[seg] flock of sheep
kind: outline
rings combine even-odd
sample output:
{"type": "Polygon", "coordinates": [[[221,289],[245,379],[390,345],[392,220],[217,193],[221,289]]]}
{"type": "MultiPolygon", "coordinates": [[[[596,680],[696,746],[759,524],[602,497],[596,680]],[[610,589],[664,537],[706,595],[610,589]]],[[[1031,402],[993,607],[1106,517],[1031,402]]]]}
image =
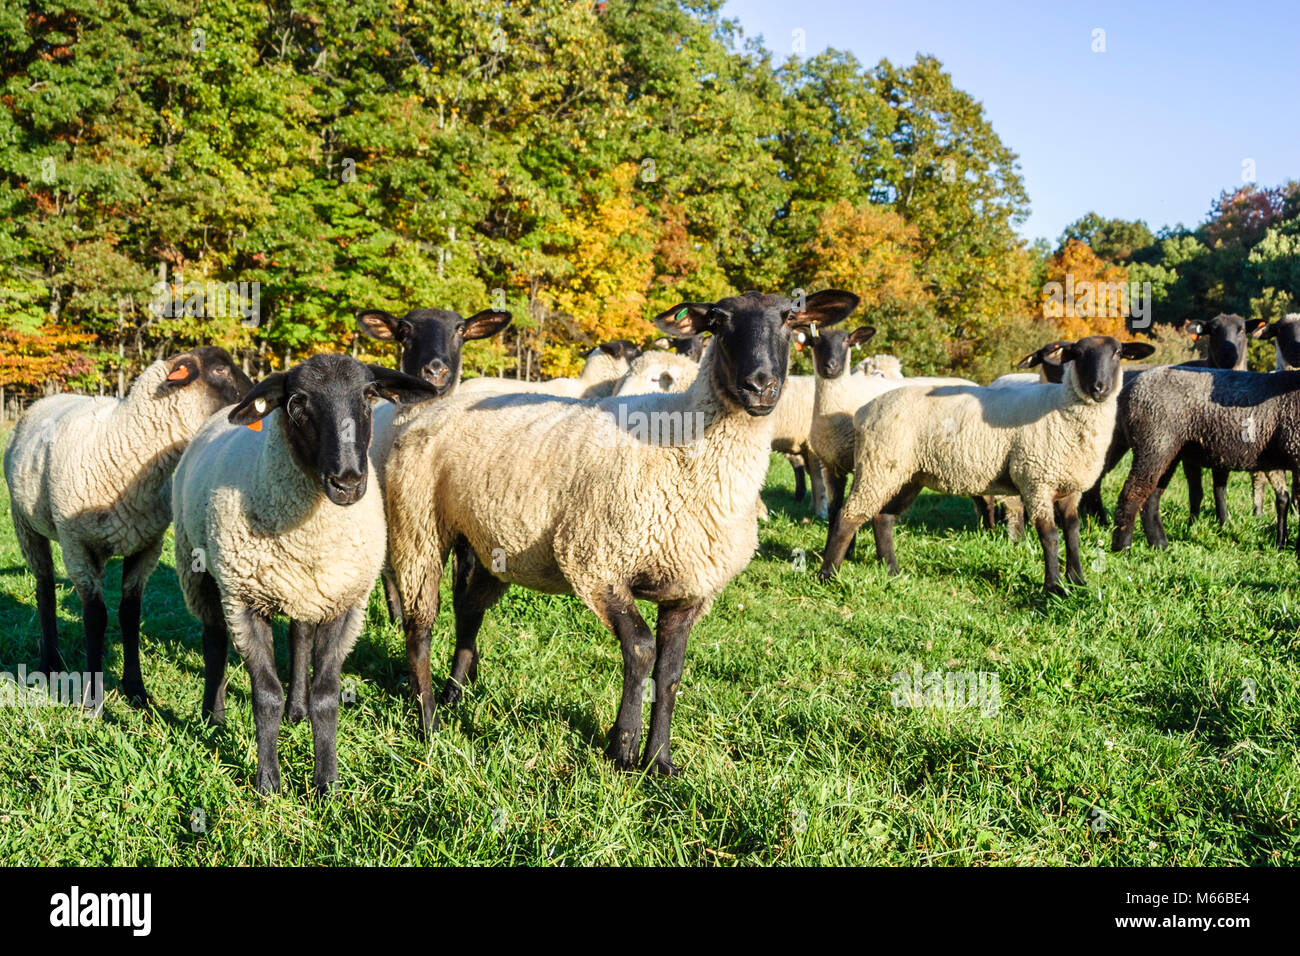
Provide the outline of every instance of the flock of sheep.
{"type": "Polygon", "coordinates": [[[253,384],[222,349],[203,347],[156,362],[139,376],[124,399],[60,395],[34,403],[14,428],[3,457],[16,537],[36,581],[43,672],[61,671],[50,541],[57,541],[82,604],[88,670],[101,672],[107,619],[101,581],[108,559],[122,555],[123,693],[137,705],[147,704],[138,650],[141,593],[160,555],[166,527],[175,523],[175,563],[187,608],[202,625],[205,718],[224,721],[227,651],[232,638],[248,669],[258,748],[257,789],[280,788],[277,740],[286,696],[276,671],[271,618],[290,619],[289,721],[311,719],[318,792],[337,781],[336,735],[342,664],[359,634],[374,582],[382,578],[390,614],[402,621],[422,734],[436,728],[436,707],[454,703],[478,672],[477,634],[485,614],[511,584],[578,597],[620,641],[625,672],[608,753],[617,766],[674,774],[669,729],[690,630],[756,552],[762,488],[773,449],[791,457],[801,498],[806,473],[816,511],[830,523],[821,575],[833,576],[863,523],[871,520],[877,557],[896,572],[893,523],[924,488],[972,497],[988,527],[1002,511],[1014,536],[1027,519],[1043,544],[1046,590],[1060,592],[1058,527],[1065,529],[1067,580],[1080,584],[1079,511],[1104,517],[1100,478],[1131,448],[1135,459],[1115,512],[1114,548],[1128,546],[1138,507],[1151,545],[1165,545],[1158,500],[1179,461],[1187,471],[1194,518],[1201,502],[1201,468],[1210,467],[1221,522],[1227,472],[1250,470],[1277,492],[1279,544],[1285,542],[1288,502],[1283,472],[1300,470],[1300,371],[1300,314],[1269,324],[1226,315],[1188,328],[1210,339],[1209,359],[1181,366],[1121,369],[1121,360],[1149,357],[1153,346],[1098,336],[1049,343],[1020,361],[1026,369],[983,387],[958,378],[904,378],[896,359],[878,355],[851,368],[851,349],[871,339],[874,328],[838,329],[859,303],[851,293],[828,290],[796,299],[752,292],[707,303],[681,303],[653,320],[666,339],[644,352],[624,339],[594,348],[580,377],[536,383],[486,377],[460,382],[462,345],[505,329],[509,312],[363,311],[357,318],[362,333],[401,345],[400,372],[340,354],[319,355],[253,384]],[[447,556],[454,555],[455,646],[449,678],[435,693],[429,654],[447,556]],[[1279,372],[1244,371],[1248,335],[1276,341],[1279,372]],[[788,376],[791,344],[811,348],[815,376],[788,376]],[[652,682],[650,730],[642,748],[643,693],[652,682]],[[637,609],[638,598],[659,605],[654,632],[637,609]]]}

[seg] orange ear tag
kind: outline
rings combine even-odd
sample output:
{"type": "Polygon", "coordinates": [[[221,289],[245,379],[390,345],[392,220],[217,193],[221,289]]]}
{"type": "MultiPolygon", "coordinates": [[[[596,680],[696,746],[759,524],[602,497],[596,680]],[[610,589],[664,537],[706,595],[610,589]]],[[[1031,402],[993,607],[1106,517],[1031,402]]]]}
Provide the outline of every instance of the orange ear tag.
{"type": "Polygon", "coordinates": [[[170,381],[181,381],[186,379],[190,376],[188,370],[183,364],[172,371],[166,378],[170,381]]]}
{"type": "Polygon", "coordinates": [[[262,429],[262,420],[258,419],[248,424],[247,427],[251,430],[259,433],[262,429]]]}

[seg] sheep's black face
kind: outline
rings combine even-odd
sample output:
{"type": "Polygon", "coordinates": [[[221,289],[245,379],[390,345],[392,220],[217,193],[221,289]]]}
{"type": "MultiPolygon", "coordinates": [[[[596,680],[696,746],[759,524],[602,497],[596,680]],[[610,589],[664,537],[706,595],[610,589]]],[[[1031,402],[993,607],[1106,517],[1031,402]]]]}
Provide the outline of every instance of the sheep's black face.
{"type": "Polygon", "coordinates": [[[635,359],[642,354],[641,348],[631,341],[626,339],[618,339],[600,344],[597,349],[617,360],[622,360],[630,364],[635,359]]]}
{"type": "Polygon", "coordinates": [[[252,389],[252,382],[236,364],[226,350],[216,347],[206,346],[167,359],[169,370],[165,382],[165,388],[174,389],[199,383],[211,397],[210,407],[212,411],[239,401],[252,389]]]}
{"type": "Polygon", "coordinates": [[[751,292],[710,303],[683,303],[655,317],[656,326],[676,338],[710,332],[713,340],[705,361],[717,391],[752,416],[770,415],[779,400],[788,369],[790,341],[796,329],[808,329],[811,325],[830,326],[844,319],[857,306],[857,296],[835,290],[826,290],[806,297],[802,304],[783,296],[751,292]]]}
{"type": "Polygon", "coordinates": [[[1290,314],[1281,319],[1271,323],[1260,322],[1250,333],[1255,338],[1273,340],[1283,360],[1289,367],[1300,368],[1300,314],[1290,314]]]}
{"type": "MultiPolygon", "coordinates": [[[[837,329],[829,329],[824,332],[818,330],[815,337],[811,338],[814,367],[817,375],[826,379],[835,379],[844,374],[851,364],[851,349],[868,341],[876,333],[874,327],[862,326],[850,333],[837,329]]],[[[813,329],[800,330],[806,339],[812,335],[813,329]]]]}
{"type": "Polygon", "coordinates": [[[1198,338],[1205,336],[1209,336],[1208,360],[1211,367],[1223,369],[1232,369],[1245,359],[1247,347],[1247,323],[1241,316],[1222,314],[1208,321],[1188,321],[1184,326],[1186,331],[1198,338]]]}
{"type": "Polygon", "coordinates": [[[444,395],[454,387],[460,376],[464,341],[489,337],[505,328],[511,320],[511,313],[505,311],[485,310],[467,319],[452,311],[437,309],[415,309],[400,319],[380,310],[367,310],[358,314],[358,325],[365,334],[382,341],[398,341],[402,346],[401,368],[404,373],[422,378],[435,387],[438,396],[444,395]]]}
{"type": "Polygon", "coordinates": [[[418,400],[438,395],[437,387],[423,380],[375,365],[364,365],[345,355],[319,355],[285,372],[275,373],[256,386],[230,414],[230,422],[260,429],[262,419],[277,407],[284,410],[280,420],[290,451],[300,468],[318,480],[325,495],[335,504],[346,506],[361,500],[367,490],[368,454],[372,430],[371,398],[382,397],[392,401],[418,400]]]}
{"type": "Polygon", "coordinates": [[[1155,351],[1154,346],[1144,343],[1123,343],[1109,336],[1089,336],[1046,353],[1043,357],[1043,362],[1057,357],[1062,364],[1072,363],[1075,382],[1079,394],[1088,400],[1098,403],[1106,401],[1115,393],[1122,382],[1120,359],[1135,359],[1147,357],[1155,351]]]}

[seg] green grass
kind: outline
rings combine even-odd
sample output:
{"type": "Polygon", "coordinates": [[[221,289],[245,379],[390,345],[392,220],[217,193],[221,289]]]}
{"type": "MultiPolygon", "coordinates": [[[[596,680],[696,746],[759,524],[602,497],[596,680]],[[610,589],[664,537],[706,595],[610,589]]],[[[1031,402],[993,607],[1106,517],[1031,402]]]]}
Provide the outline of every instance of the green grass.
{"type": "MultiPolygon", "coordinates": [[[[143,655],[153,717],[131,710],[115,690],[121,667],[115,617],[119,561],[110,566],[110,695],[100,721],[60,708],[0,708],[0,861],[9,864],[1154,864],[1296,864],[1300,699],[1295,556],[1271,549],[1267,521],[1250,515],[1246,477],[1233,476],[1228,529],[1203,520],[1189,533],[1181,476],[1165,497],[1171,548],[1156,555],[1140,540],[1126,556],[1102,551],[1106,530],[1084,524],[1089,586],[1061,599],[1041,598],[1041,550],[977,531],[969,501],[925,494],[899,528],[900,576],[891,580],[873,563],[848,563],[829,587],[815,578],[826,529],[791,500],[789,467],[775,457],[759,554],[693,632],[674,723],[674,757],[684,776],[670,781],[615,773],[600,755],[621,680],[617,643],[574,600],[512,590],[489,615],[481,635],[481,677],[428,744],[418,741],[406,689],[402,638],[372,597],[366,630],[344,669],[357,695],[339,719],[340,789],[333,800],[311,801],[312,741],[306,724],[282,730],[283,794],[265,799],[252,790],[256,749],[246,673],[232,663],[227,725],[214,731],[198,720],[203,672],[198,630],[183,607],[168,550],[146,593],[143,655]],[[894,707],[890,675],[913,667],[997,673],[1001,704],[995,717],[972,710],[894,707]],[[203,833],[190,826],[194,811],[203,813],[203,833]]],[[[5,669],[36,664],[38,640],[33,583],[5,520],[0,531],[0,659],[5,669]]],[[[61,643],[70,668],[83,666],[78,600],[63,580],[59,590],[61,643]]],[[[436,681],[443,679],[452,646],[449,603],[435,633],[436,681]]],[[[1106,486],[1112,504],[1126,463],[1106,486]]]]}

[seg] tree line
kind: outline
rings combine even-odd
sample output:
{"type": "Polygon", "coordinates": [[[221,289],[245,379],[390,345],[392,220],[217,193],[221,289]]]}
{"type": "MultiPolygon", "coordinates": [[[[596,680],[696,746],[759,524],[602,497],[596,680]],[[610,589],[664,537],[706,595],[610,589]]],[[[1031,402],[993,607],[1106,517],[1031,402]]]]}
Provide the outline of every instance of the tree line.
{"type": "Polygon", "coordinates": [[[785,291],[840,285],[864,296],[860,315],[880,328],[879,347],[899,355],[910,373],[998,374],[1018,353],[1072,328],[1070,316],[1044,318],[1041,289],[1060,273],[1151,281],[1156,323],[1171,323],[1208,310],[1285,312],[1300,288],[1300,187],[1244,188],[1220,196],[1204,226],[1161,230],[1090,215],[1073,225],[1055,248],[1028,245],[1016,235],[1029,207],[1016,156],[934,57],[866,66],[844,51],[787,57],[743,35],[715,0],[441,0],[318,2],[215,0],[199,10],[179,0],[19,0],[0,12],[0,387],[31,396],[56,387],[115,392],[153,358],[204,341],[231,348],[255,376],[322,349],[365,350],[352,321],[360,308],[510,308],[516,319],[506,334],[466,350],[467,369],[530,378],[575,372],[586,349],[607,338],[649,339],[648,316],[681,300],[708,300],[748,288],[785,291]]]}

